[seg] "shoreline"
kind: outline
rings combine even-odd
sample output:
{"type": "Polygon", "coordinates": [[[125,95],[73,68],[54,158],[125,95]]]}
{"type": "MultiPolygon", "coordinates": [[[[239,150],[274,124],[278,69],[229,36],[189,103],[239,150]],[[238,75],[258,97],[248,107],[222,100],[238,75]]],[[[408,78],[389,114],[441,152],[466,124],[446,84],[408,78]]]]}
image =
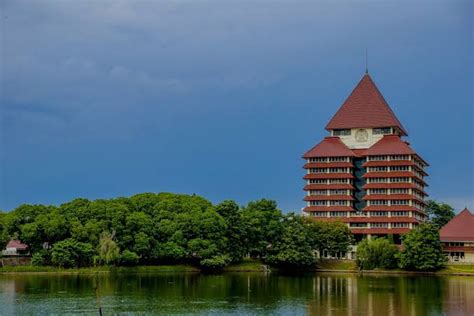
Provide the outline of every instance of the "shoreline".
{"type": "Polygon", "coordinates": [[[211,271],[207,271],[191,265],[155,265],[151,266],[119,267],[108,266],[81,268],[76,268],[66,269],[47,266],[43,267],[31,266],[12,266],[0,268],[0,275],[73,275],[112,274],[136,274],[187,273],[215,273],[219,274],[236,273],[259,273],[266,274],[271,273],[296,274],[306,273],[323,274],[329,273],[342,274],[375,275],[395,275],[405,276],[409,275],[440,276],[463,276],[474,277],[474,264],[473,266],[473,272],[460,270],[461,271],[452,270],[452,266],[448,266],[444,269],[439,271],[415,271],[393,270],[364,270],[348,269],[326,268],[320,268],[301,270],[296,273],[294,271],[275,268],[271,266],[270,271],[266,271],[260,262],[254,262],[251,264],[247,263],[239,264],[227,267],[221,270],[211,271]]]}

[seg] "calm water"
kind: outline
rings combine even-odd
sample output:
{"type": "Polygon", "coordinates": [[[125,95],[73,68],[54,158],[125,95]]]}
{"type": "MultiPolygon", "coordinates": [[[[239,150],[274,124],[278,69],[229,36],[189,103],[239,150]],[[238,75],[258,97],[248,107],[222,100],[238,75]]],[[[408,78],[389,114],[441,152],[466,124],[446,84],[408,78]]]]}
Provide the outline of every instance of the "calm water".
{"type": "Polygon", "coordinates": [[[99,286],[100,302],[105,315],[188,314],[224,315],[228,314],[251,315],[391,315],[474,315],[474,277],[376,276],[369,276],[322,274],[299,276],[268,275],[253,273],[238,273],[218,275],[186,274],[156,274],[68,276],[48,275],[0,275],[0,315],[46,315],[83,314],[98,315],[97,302],[94,287],[99,286]]]}

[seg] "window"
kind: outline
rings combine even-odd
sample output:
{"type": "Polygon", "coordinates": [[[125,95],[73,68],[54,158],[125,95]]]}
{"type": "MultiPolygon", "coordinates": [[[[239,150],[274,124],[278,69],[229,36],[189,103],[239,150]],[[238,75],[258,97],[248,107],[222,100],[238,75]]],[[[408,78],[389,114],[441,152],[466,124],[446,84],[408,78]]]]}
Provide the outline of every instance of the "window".
{"type": "Polygon", "coordinates": [[[378,223],[372,223],[370,224],[371,228],[388,228],[388,223],[380,223],[376,222],[378,223]]]}
{"type": "Polygon", "coordinates": [[[329,161],[332,162],[347,162],[347,158],[345,157],[329,157],[329,161]]]}
{"type": "Polygon", "coordinates": [[[391,200],[391,205],[409,205],[409,200],[391,200]]]}
{"type": "Polygon", "coordinates": [[[405,228],[409,227],[408,223],[392,223],[392,228],[405,228]]]}
{"type": "Polygon", "coordinates": [[[325,179],[309,179],[309,183],[312,184],[326,184],[327,182],[327,180],[325,179]]]}
{"type": "Polygon", "coordinates": [[[347,212],[337,211],[331,211],[330,214],[331,217],[345,217],[347,216],[347,212]]]}
{"type": "Polygon", "coordinates": [[[370,189],[369,192],[371,194],[387,194],[387,189],[370,189]]]}
{"type": "Polygon", "coordinates": [[[347,172],[347,168],[329,168],[329,172],[332,173],[345,173],[347,172]]]}
{"type": "Polygon", "coordinates": [[[349,183],[350,179],[330,179],[329,182],[331,184],[345,184],[349,183]]]}
{"type": "Polygon", "coordinates": [[[327,205],[326,201],[310,201],[310,205],[313,206],[325,206],[327,205]]]}
{"type": "Polygon", "coordinates": [[[365,228],[367,227],[367,223],[350,223],[350,227],[353,228],[365,228]]]}
{"type": "Polygon", "coordinates": [[[392,216],[397,217],[405,217],[409,216],[409,212],[405,211],[392,211],[391,214],[392,216]]]}
{"type": "Polygon", "coordinates": [[[410,160],[410,159],[409,155],[392,155],[391,157],[390,155],[390,160],[410,160]]]}
{"type": "Polygon", "coordinates": [[[349,190],[330,190],[330,194],[333,195],[347,195],[347,191],[349,190]]]}
{"type": "Polygon", "coordinates": [[[390,171],[409,171],[409,166],[392,166],[391,168],[390,166],[390,171]]]}
{"type": "Polygon", "coordinates": [[[326,173],[327,169],[325,168],[313,168],[309,169],[310,171],[310,173],[326,173]]]}
{"type": "Polygon", "coordinates": [[[330,205],[333,206],[347,206],[347,205],[346,201],[341,201],[338,200],[334,201],[330,201],[330,205]]]}
{"type": "Polygon", "coordinates": [[[387,156],[370,156],[368,157],[369,161],[383,161],[387,160],[387,156]]]}
{"type": "Polygon", "coordinates": [[[392,134],[390,133],[392,132],[390,127],[386,127],[388,128],[373,128],[372,130],[374,135],[388,134],[392,134]]]}
{"type": "Polygon", "coordinates": [[[368,181],[368,183],[386,183],[388,182],[388,178],[369,178],[368,181]]]}
{"type": "Polygon", "coordinates": [[[351,130],[349,129],[337,129],[333,130],[333,135],[336,136],[347,136],[351,135],[351,130]]]}
{"type": "Polygon", "coordinates": [[[370,205],[388,205],[388,201],[386,200],[371,200],[370,203],[370,205]]]}
{"type": "Polygon", "coordinates": [[[325,217],[327,216],[327,212],[312,212],[312,215],[316,217],[325,217]]]}
{"type": "Polygon", "coordinates": [[[395,189],[391,189],[390,192],[392,194],[407,194],[409,193],[409,189],[402,188],[399,188],[395,189]]]}
{"type": "Polygon", "coordinates": [[[371,216],[378,217],[384,217],[388,216],[388,212],[384,211],[373,211],[372,213],[371,211],[371,216]]]}
{"type": "Polygon", "coordinates": [[[380,166],[376,167],[369,167],[368,170],[370,172],[386,172],[388,169],[388,167],[384,166],[380,166]]]}
{"type": "Polygon", "coordinates": [[[310,163],[319,162],[327,162],[327,158],[325,157],[312,157],[308,159],[310,163]]]}
{"type": "Polygon", "coordinates": [[[409,183],[409,178],[407,177],[396,177],[394,178],[390,178],[390,182],[393,183],[400,183],[402,182],[409,183]]]}
{"type": "Polygon", "coordinates": [[[325,195],[327,194],[327,190],[310,190],[310,195],[325,195]]]}

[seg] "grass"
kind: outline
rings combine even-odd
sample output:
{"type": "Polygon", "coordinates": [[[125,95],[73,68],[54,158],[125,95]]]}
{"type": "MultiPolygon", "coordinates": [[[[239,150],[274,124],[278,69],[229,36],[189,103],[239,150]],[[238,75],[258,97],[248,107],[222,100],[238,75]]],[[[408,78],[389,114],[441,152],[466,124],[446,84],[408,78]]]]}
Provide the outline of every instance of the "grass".
{"type": "Polygon", "coordinates": [[[455,264],[457,265],[452,264],[448,264],[445,268],[439,271],[441,273],[474,273],[474,264],[469,265],[467,264],[455,264]]]}

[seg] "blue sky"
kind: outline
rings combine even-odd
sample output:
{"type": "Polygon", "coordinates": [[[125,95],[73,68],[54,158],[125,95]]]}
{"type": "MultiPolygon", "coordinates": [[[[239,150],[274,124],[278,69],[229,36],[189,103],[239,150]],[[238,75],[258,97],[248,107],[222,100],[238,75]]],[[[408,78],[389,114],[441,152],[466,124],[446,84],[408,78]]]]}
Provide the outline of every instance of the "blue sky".
{"type": "Polygon", "coordinates": [[[283,211],[298,211],[303,207],[302,154],[328,133],[323,128],[362,76],[365,68],[365,49],[369,49],[369,69],[372,77],[407,130],[411,144],[431,165],[428,192],[432,198],[450,203],[458,210],[466,206],[474,210],[473,43],[473,6],[471,1],[336,1],[319,2],[267,1],[168,1],[4,1],[1,5],[0,209],[10,210],[22,203],[58,204],[77,197],[104,198],[162,191],[200,194],[214,202],[232,198],[242,204],[263,197],[277,200],[283,211]]]}

